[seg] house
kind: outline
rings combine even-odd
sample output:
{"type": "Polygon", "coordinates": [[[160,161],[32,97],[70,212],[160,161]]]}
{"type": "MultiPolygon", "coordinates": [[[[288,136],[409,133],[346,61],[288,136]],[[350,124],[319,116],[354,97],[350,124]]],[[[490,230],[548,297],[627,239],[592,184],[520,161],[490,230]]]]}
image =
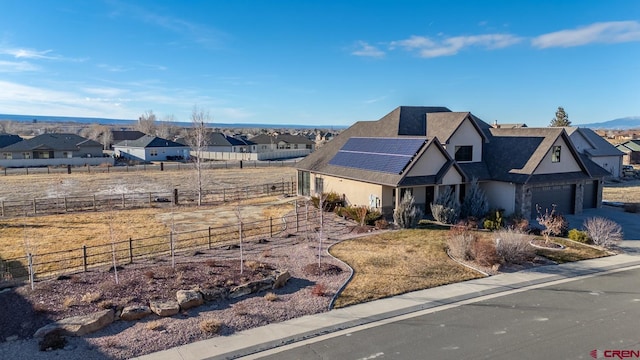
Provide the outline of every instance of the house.
{"type": "Polygon", "coordinates": [[[307,149],[309,154],[315,150],[315,142],[304,136],[285,134],[280,134],[273,136],[265,134],[261,134],[249,139],[252,143],[257,144],[257,152],[268,152],[278,150],[290,150],[307,149]]]}
{"type": "MultiPolygon", "coordinates": [[[[47,166],[66,165],[98,165],[104,163],[113,163],[112,159],[103,156],[102,148],[102,144],[92,140],[87,139],[75,134],[53,133],[48,133],[36,136],[30,139],[22,140],[0,148],[0,166],[9,167],[47,166]]],[[[13,137],[11,141],[17,139],[13,137]]]]}
{"type": "Polygon", "coordinates": [[[455,112],[443,107],[400,106],[377,121],[359,121],[344,131],[330,142],[298,163],[298,194],[307,196],[332,191],[342,194],[348,205],[362,205],[379,210],[387,216],[391,215],[406,191],[411,191],[416,203],[427,213],[431,212],[429,205],[445,187],[451,188],[459,198],[463,199],[474,177],[486,194],[491,207],[504,209],[506,214],[520,214],[528,218],[536,217],[536,207],[551,208],[553,204],[560,213],[581,213],[583,209],[600,206],[603,180],[607,172],[576,149],[568,133],[562,128],[495,128],[468,112],[455,112]]]}
{"type": "Polygon", "coordinates": [[[619,150],[613,145],[589,128],[575,127],[566,127],[565,129],[571,138],[572,142],[580,153],[585,155],[591,160],[609,172],[612,178],[619,178],[622,174],[622,165],[624,153],[619,150]]]}
{"type": "Polygon", "coordinates": [[[135,140],[128,140],[122,141],[113,145],[115,156],[126,159],[140,161],[154,161],[181,160],[189,158],[189,147],[180,143],[150,135],[145,135],[140,138],[135,140]]]}
{"type": "Polygon", "coordinates": [[[206,151],[213,152],[247,153],[256,152],[256,144],[240,137],[234,137],[226,135],[220,132],[214,132],[209,134],[207,141],[206,151]]]}
{"type": "Polygon", "coordinates": [[[4,148],[5,147],[21,141],[23,140],[20,136],[11,134],[0,134],[0,148],[4,148]]]}
{"type": "Polygon", "coordinates": [[[146,135],[145,133],[135,130],[117,130],[112,132],[112,140],[110,146],[111,149],[113,149],[113,145],[123,141],[129,141],[136,140],[146,135]]]}
{"type": "Polygon", "coordinates": [[[630,140],[616,146],[617,149],[621,151],[624,155],[623,156],[623,165],[640,164],[640,140],[630,140]]]}

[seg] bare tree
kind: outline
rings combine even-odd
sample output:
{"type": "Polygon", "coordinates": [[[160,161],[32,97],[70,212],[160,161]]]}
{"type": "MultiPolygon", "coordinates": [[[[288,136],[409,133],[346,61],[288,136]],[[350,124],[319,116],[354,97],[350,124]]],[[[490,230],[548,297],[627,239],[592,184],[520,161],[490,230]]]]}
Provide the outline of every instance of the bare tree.
{"type": "Polygon", "coordinates": [[[164,117],[163,121],[158,122],[156,130],[156,135],[161,138],[165,139],[169,139],[171,136],[173,129],[174,126],[171,124],[175,121],[175,117],[173,114],[169,114],[164,117]]]}
{"type": "Polygon", "coordinates": [[[209,130],[205,124],[209,122],[211,118],[208,111],[206,113],[204,110],[194,107],[191,118],[193,127],[189,133],[187,139],[187,144],[191,149],[191,160],[194,166],[195,172],[195,185],[198,197],[198,206],[202,205],[203,193],[203,154],[208,145],[209,139],[209,130]]]}
{"type": "Polygon", "coordinates": [[[112,140],[113,142],[113,134],[111,128],[107,126],[104,126],[99,141],[103,146],[104,151],[105,150],[109,149],[109,145],[110,147],[112,140]]]}
{"type": "Polygon", "coordinates": [[[151,135],[155,134],[156,126],[156,116],[152,110],[148,110],[139,117],[138,122],[136,126],[136,130],[140,131],[146,134],[151,135]]]}

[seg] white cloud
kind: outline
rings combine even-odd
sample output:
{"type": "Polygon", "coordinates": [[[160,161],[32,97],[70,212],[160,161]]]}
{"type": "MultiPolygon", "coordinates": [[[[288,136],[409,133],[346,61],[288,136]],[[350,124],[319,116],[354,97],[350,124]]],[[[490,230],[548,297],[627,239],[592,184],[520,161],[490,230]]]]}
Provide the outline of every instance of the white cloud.
{"type": "Polygon", "coordinates": [[[51,50],[47,50],[39,51],[30,49],[12,48],[8,48],[6,49],[0,49],[0,53],[3,54],[10,55],[16,58],[37,59],[55,59],[58,57],[47,55],[53,51],[51,50]]]}
{"type": "Polygon", "coordinates": [[[351,54],[357,56],[370,57],[379,58],[384,56],[385,52],[363,41],[358,41],[355,46],[356,50],[352,51],[351,54]]]}
{"type": "Polygon", "coordinates": [[[105,70],[111,72],[125,72],[130,70],[122,66],[105,64],[97,64],[97,67],[105,70]]]}
{"type": "Polygon", "coordinates": [[[421,57],[429,58],[454,55],[465,48],[473,46],[489,49],[495,49],[504,48],[513,45],[522,41],[522,38],[508,34],[487,34],[483,35],[459,36],[435,40],[428,37],[414,36],[404,40],[394,41],[390,43],[390,50],[399,47],[409,51],[417,51],[421,57]]]}
{"type": "Polygon", "coordinates": [[[532,39],[531,44],[535,47],[539,48],[562,47],[572,47],[584,45],[592,43],[618,43],[625,42],[640,41],[640,23],[637,21],[618,21],[616,22],[606,22],[596,23],[575,29],[558,31],[541,35],[532,39]]]}
{"type": "Polygon", "coordinates": [[[35,71],[39,71],[41,68],[28,62],[24,62],[0,61],[0,73],[11,73],[20,72],[35,71]]]}

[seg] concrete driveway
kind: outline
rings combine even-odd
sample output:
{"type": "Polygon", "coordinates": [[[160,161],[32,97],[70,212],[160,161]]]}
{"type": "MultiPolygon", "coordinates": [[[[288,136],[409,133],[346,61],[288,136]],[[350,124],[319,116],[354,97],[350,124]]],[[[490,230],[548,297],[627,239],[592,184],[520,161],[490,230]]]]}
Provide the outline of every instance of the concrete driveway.
{"type": "Polygon", "coordinates": [[[640,213],[631,213],[625,212],[621,207],[603,206],[602,208],[596,209],[585,209],[581,215],[567,215],[565,216],[569,222],[569,229],[575,228],[578,229],[582,229],[582,225],[585,219],[593,217],[603,217],[612,220],[621,225],[624,233],[624,240],[620,246],[625,252],[632,253],[640,253],[640,213]]]}

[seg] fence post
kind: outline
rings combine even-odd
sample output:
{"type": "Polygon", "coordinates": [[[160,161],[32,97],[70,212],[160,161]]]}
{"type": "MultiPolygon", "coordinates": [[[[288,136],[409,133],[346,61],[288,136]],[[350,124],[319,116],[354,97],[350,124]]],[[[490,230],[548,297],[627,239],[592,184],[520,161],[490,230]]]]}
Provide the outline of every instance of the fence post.
{"type": "Polygon", "coordinates": [[[82,248],[83,256],[83,271],[86,272],[87,272],[87,246],[85,245],[84,244],[82,248]]]}
{"type": "Polygon", "coordinates": [[[270,237],[273,237],[273,217],[270,217],[270,237]]]}
{"type": "Polygon", "coordinates": [[[35,273],[33,265],[33,257],[31,253],[28,253],[27,258],[28,258],[29,278],[30,283],[32,291],[34,288],[34,283],[35,273]]]}
{"type": "Polygon", "coordinates": [[[297,200],[295,200],[294,203],[295,210],[296,226],[296,233],[298,233],[299,229],[299,216],[298,211],[297,200]]]}
{"type": "Polygon", "coordinates": [[[6,216],[5,215],[5,211],[4,200],[3,200],[0,202],[1,212],[2,217],[6,216]]]}
{"type": "Polygon", "coordinates": [[[130,236],[129,241],[129,254],[130,264],[133,263],[133,250],[132,239],[130,236]]]}
{"type": "Polygon", "coordinates": [[[208,249],[211,250],[212,246],[211,247],[212,243],[211,228],[209,225],[208,230],[208,249]]]}
{"type": "Polygon", "coordinates": [[[152,196],[150,191],[149,193],[149,207],[151,207],[152,201],[152,196]]]}
{"type": "Polygon", "coordinates": [[[125,193],[122,193],[122,208],[125,208],[125,193]]]}
{"type": "Polygon", "coordinates": [[[175,264],[174,247],[173,234],[173,230],[171,230],[169,235],[170,239],[170,254],[172,262],[172,268],[175,268],[175,264]]]}
{"type": "Polygon", "coordinates": [[[33,209],[34,215],[37,214],[36,201],[35,197],[33,200],[33,209]]]}
{"type": "Polygon", "coordinates": [[[285,192],[285,183],[283,178],[282,180],[282,193],[284,196],[285,192]]]}
{"type": "Polygon", "coordinates": [[[94,193],[93,198],[93,210],[96,211],[96,196],[94,193]]]}
{"type": "Polygon", "coordinates": [[[64,200],[64,204],[65,212],[69,211],[68,210],[67,203],[67,198],[65,195],[64,200]]]}
{"type": "Polygon", "coordinates": [[[176,187],[173,192],[173,199],[174,205],[178,205],[179,203],[178,193],[178,189],[176,187]]]}

